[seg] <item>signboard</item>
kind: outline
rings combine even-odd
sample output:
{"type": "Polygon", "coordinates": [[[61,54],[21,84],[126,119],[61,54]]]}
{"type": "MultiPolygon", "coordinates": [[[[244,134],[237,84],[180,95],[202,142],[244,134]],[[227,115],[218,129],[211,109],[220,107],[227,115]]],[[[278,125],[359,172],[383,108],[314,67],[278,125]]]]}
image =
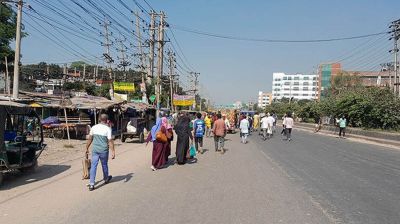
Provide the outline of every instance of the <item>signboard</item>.
{"type": "Polygon", "coordinates": [[[114,98],[117,100],[123,101],[127,101],[128,99],[128,94],[122,94],[114,93],[114,98]]]}
{"type": "Polygon", "coordinates": [[[125,82],[115,82],[113,83],[114,89],[114,91],[119,91],[130,92],[134,92],[135,90],[134,84],[133,83],[125,82]]]}
{"type": "Polygon", "coordinates": [[[176,106],[190,106],[194,105],[195,101],[195,97],[192,95],[178,95],[174,94],[173,99],[173,104],[176,106]]]}
{"type": "Polygon", "coordinates": [[[155,95],[151,95],[149,98],[152,103],[155,101],[156,97],[155,95]]]}

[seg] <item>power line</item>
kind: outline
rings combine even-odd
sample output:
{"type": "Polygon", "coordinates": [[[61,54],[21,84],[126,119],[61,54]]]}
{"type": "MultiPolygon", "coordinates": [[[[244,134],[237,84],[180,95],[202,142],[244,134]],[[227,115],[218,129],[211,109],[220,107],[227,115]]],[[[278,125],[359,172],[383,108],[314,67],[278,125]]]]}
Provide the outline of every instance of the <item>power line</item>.
{"type": "Polygon", "coordinates": [[[386,34],[389,32],[386,32],[388,31],[369,34],[355,36],[345,37],[332,38],[324,39],[318,39],[300,40],[296,40],[274,39],[252,38],[251,38],[235,36],[220,34],[213,33],[202,31],[196,30],[189,28],[184,27],[170,24],[174,29],[182,31],[196,34],[206,36],[217,38],[235,40],[241,41],[260,42],[281,43],[309,43],[326,42],[341,41],[346,40],[359,39],[386,34]]]}
{"type": "Polygon", "coordinates": [[[192,65],[189,62],[182,49],[174,34],[174,33],[170,28],[169,30],[172,35],[173,39],[175,42],[179,50],[183,57],[183,59],[182,59],[177,51],[174,46],[172,42],[171,41],[171,45],[174,49],[174,50],[177,54],[180,59],[189,70],[191,70],[195,71],[197,69],[194,69],[192,65]],[[186,61],[187,65],[185,63],[186,61]]]}

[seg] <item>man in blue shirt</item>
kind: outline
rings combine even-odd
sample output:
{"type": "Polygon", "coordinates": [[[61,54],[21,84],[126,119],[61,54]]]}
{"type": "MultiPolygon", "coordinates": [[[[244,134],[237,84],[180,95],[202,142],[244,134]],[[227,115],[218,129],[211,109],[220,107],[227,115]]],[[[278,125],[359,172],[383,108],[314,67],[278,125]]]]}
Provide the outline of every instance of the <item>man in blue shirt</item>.
{"type": "Polygon", "coordinates": [[[195,147],[197,152],[203,154],[203,137],[205,133],[205,123],[200,112],[196,114],[197,119],[194,122],[193,128],[195,140],[195,147]]]}

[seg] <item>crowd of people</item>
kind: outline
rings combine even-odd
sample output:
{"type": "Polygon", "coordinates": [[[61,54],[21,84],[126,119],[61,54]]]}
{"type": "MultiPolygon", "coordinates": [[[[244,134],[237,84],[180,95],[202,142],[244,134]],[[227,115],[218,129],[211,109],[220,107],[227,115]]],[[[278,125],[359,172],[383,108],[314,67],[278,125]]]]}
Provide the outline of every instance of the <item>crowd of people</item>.
{"type": "MultiPolygon", "coordinates": [[[[216,152],[223,154],[225,153],[225,138],[228,132],[239,128],[240,132],[241,142],[246,144],[248,136],[253,132],[259,132],[263,139],[266,140],[272,137],[276,131],[277,116],[274,112],[261,115],[257,113],[253,114],[236,113],[228,115],[220,112],[214,113],[198,113],[194,115],[182,112],[169,116],[161,114],[149,132],[146,141],[146,147],[151,141],[152,145],[152,150],[151,169],[154,171],[164,168],[168,166],[172,148],[172,143],[176,138],[175,160],[178,165],[185,165],[189,160],[196,161],[196,155],[204,153],[203,143],[205,138],[213,138],[216,152]]],[[[89,190],[94,190],[96,173],[98,162],[101,161],[103,172],[104,184],[110,183],[112,177],[108,172],[108,164],[109,152],[111,149],[111,158],[115,159],[115,150],[110,127],[107,123],[109,117],[105,114],[100,115],[100,123],[92,127],[86,147],[86,155],[89,155],[89,149],[92,145],[92,154],[89,185],[89,190]]],[[[286,140],[291,141],[291,135],[294,122],[290,113],[287,113],[283,118],[283,128],[282,135],[286,136],[286,140]]]]}

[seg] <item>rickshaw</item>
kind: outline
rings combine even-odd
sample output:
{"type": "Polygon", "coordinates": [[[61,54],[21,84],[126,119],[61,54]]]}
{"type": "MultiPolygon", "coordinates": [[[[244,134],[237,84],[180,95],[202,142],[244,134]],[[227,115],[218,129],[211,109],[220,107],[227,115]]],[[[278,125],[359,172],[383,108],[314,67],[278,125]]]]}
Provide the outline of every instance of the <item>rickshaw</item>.
{"type": "Polygon", "coordinates": [[[127,138],[139,138],[139,142],[142,143],[145,141],[144,136],[144,130],[146,126],[146,120],[140,116],[141,112],[140,112],[135,109],[131,108],[127,108],[120,118],[120,123],[119,127],[121,128],[120,136],[121,138],[121,142],[125,142],[127,138]]]}
{"type": "Polygon", "coordinates": [[[44,144],[42,127],[40,123],[40,119],[34,110],[26,105],[13,102],[4,101],[0,101],[0,127],[0,186],[2,182],[5,171],[6,172],[17,170],[22,171],[20,172],[32,171],[36,168],[38,159],[46,145],[44,144]]]}
{"type": "Polygon", "coordinates": [[[136,137],[139,138],[139,143],[144,143],[145,139],[144,138],[144,130],[146,123],[145,119],[137,117],[134,118],[130,117],[126,117],[128,118],[123,118],[121,122],[122,125],[121,142],[125,142],[127,138],[131,138],[131,139],[136,137]]]}

